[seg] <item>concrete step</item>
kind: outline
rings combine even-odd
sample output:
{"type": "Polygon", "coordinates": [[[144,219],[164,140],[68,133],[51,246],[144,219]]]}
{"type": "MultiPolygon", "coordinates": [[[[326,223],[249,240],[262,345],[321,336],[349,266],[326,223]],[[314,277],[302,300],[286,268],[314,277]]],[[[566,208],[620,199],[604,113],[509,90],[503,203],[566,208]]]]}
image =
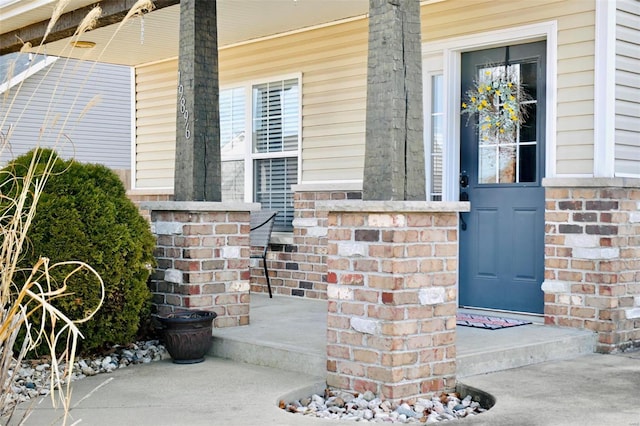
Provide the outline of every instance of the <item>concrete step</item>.
{"type": "MultiPolygon", "coordinates": [[[[327,301],[311,300],[292,297],[277,296],[272,299],[258,294],[252,294],[251,309],[251,322],[250,326],[213,329],[214,342],[208,355],[262,366],[266,366],[321,377],[326,377],[326,333],[327,301]]],[[[534,324],[495,330],[489,330],[466,327],[457,327],[457,377],[465,377],[509,369],[553,360],[566,359],[595,352],[596,334],[576,329],[544,326],[538,317],[534,324]]]]}
{"type": "Polygon", "coordinates": [[[462,327],[457,327],[457,377],[459,378],[499,371],[555,360],[568,359],[595,352],[597,336],[595,333],[576,329],[546,326],[539,324],[528,325],[497,330],[484,330],[462,327]]]}

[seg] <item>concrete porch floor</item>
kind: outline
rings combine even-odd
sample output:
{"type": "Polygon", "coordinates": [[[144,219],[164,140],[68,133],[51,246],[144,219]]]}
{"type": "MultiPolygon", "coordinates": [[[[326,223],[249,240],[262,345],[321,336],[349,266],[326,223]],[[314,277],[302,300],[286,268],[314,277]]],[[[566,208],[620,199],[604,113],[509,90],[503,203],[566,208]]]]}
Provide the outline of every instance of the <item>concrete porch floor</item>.
{"type": "MultiPolygon", "coordinates": [[[[326,331],[327,301],[274,295],[273,300],[263,293],[251,293],[250,326],[213,329],[214,340],[209,355],[246,363],[297,372],[324,378],[326,371],[326,331]]],[[[524,366],[552,360],[567,359],[594,352],[596,340],[595,333],[575,329],[544,326],[540,317],[528,317],[534,324],[495,330],[489,330],[467,327],[457,327],[457,374],[459,378],[524,366]]],[[[483,312],[481,314],[518,318],[516,314],[483,312]]]]}

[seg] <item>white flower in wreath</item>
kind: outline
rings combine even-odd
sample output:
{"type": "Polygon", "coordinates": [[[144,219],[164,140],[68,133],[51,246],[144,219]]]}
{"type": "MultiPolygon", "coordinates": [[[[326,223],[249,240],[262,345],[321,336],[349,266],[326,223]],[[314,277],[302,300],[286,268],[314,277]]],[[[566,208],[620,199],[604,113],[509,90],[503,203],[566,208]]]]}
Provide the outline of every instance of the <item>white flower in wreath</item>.
{"type": "Polygon", "coordinates": [[[523,124],[527,116],[527,102],[530,98],[526,94],[516,75],[509,74],[504,66],[488,67],[481,79],[476,79],[472,88],[465,93],[461,114],[468,114],[467,122],[478,113],[477,124],[485,140],[491,137],[511,134],[516,131],[519,125],[523,124]]]}

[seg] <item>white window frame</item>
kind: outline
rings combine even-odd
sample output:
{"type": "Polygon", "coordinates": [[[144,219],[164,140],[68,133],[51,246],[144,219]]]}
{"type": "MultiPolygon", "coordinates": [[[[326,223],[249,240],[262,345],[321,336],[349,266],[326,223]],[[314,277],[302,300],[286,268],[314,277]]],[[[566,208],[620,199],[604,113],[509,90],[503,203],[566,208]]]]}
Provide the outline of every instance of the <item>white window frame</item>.
{"type": "Polygon", "coordinates": [[[225,158],[225,160],[244,160],[244,202],[254,202],[255,197],[254,178],[254,169],[253,165],[255,160],[275,158],[296,158],[298,166],[297,169],[297,182],[300,183],[302,172],[302,120],[303,116],[302,111],[302,73],[278,75],[243,82],[235,84],[227,84],[219,87],[221,91],[240,88],[244,88],[245,100],[245,135],[244,158],[225,158]],[[253,87],[257,85],[279,81],[291,80],[296,79],[298,83],[298,109],[299,113],[298,124],[298,136],[297,149],[288,151],[261,153],[254,153],[253,146],[253,87]]]}

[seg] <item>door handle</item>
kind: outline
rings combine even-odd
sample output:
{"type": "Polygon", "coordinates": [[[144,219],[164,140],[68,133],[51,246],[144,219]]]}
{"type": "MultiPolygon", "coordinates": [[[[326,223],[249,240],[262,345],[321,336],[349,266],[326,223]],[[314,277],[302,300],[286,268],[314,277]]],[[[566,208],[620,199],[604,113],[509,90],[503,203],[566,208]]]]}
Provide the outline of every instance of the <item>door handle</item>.
{"type": "Polygon", "coordinates": [[[467,188],[469,185],[469,178],[465,171],[462,171],[460,175],[460,181],[459,181],[461,189],[467,188]]]}
{"type": "MultiPolygon", "coordinates": [[[[464,219],[462,212],[459,213],[459,214],[461,226],[461,231],[466,231],[467,227],[467,225],[464,219]]],[[[469,201],[469,194],[465,191],[464,191],[460,193],[460,201],[469,201]]]]}

